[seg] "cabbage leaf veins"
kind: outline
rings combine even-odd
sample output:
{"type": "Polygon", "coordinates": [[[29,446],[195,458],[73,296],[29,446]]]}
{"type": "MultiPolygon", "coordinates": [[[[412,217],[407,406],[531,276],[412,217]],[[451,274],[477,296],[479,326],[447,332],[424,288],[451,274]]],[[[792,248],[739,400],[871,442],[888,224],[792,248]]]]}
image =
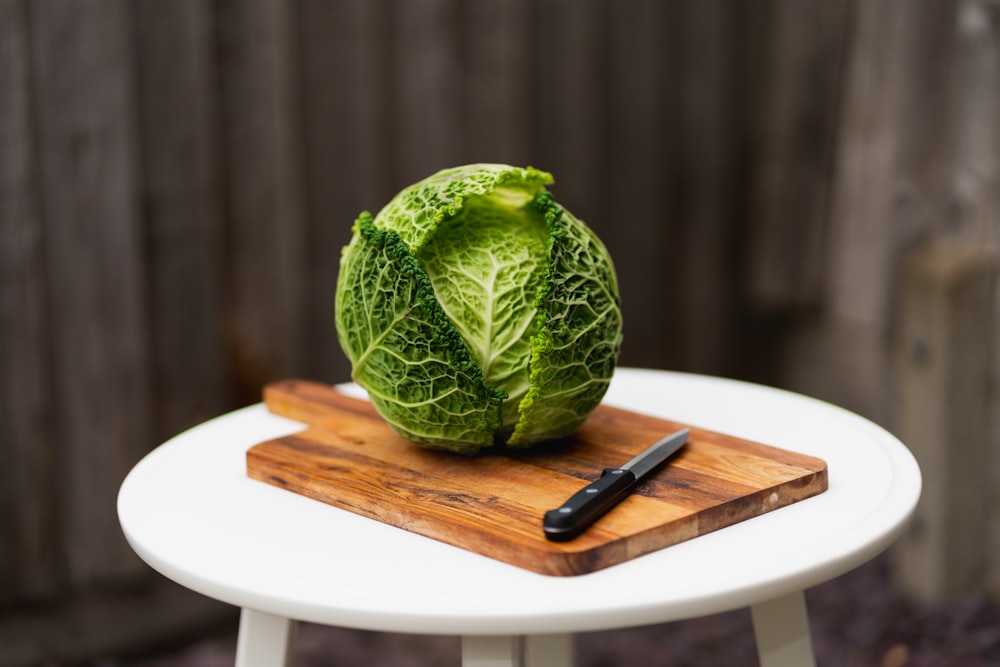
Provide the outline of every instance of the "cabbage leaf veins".
{"type": "Polygon", "coordinates": [[[393,429],[413,442],[469,454],[499,442],[517,448],[569,435],[601,401],[612,376],[621,343],[622,322],[617,282],[610,255],[595,233],[556,202],[545,187],[553,182],[550,173],[498,164],[477,164],[447,169],[403,190],[375,216],[363,211],[354,225],[352,241],[343,249],[336,293],[336,325],[340,343],[352,364],[352,378],[367,391],[377,410],[393,429]]]}

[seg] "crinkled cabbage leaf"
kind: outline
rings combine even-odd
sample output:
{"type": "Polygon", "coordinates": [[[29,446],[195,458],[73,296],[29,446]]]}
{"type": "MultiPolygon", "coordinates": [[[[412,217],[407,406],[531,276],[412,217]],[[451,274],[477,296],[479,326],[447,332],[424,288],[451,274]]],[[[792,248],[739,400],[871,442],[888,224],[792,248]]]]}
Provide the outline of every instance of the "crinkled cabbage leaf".
{"type": "Polygon", "coordinates": [[[376,409],[392,428],[411,441],[431,447],[469,453],[499,443],[518,448],[565,436],[578,427],[603,398],[614,370],[623,334],[618,286],[611,258],[598,237],[582,222],[558,204],[545,187],[553,182],[550,173],[498,164],[477,164],[446,169],[403,190],[375,216],[363,211],[353,227],[353,237],[342,253],[336,296],[336,327],[341,345],[352,364],[352,378],[367,391],[376,409]]]}

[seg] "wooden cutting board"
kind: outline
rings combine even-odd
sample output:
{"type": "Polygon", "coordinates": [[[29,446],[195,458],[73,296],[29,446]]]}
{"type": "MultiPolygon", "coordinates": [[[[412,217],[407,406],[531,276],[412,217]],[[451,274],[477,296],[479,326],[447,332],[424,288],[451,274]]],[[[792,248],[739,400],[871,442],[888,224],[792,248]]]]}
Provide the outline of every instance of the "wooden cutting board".
{"type": "Polygon", "coordinates": [[[687,443],[679,454],[640,483],[637,490],[575,540],[558,544],[545,539],[540,523],[545,511],[557,507],[580,488],[599,477],[603,468],[622,465],[657,439],[687,425],[601,405],[573,436],[528,450],[466,456],[420,448],[392,432],[368,401],[346,396],[327,385],[291,379],[267,385],[263,398],[270,412],[309,424],[306,430],[255,445],[247,453],[248,476],[349,511],[533,571],[550,575],[575,575],[592,572],[748,519],[826,491],[827,465],[820,459],[694,427],[687,443]]]}

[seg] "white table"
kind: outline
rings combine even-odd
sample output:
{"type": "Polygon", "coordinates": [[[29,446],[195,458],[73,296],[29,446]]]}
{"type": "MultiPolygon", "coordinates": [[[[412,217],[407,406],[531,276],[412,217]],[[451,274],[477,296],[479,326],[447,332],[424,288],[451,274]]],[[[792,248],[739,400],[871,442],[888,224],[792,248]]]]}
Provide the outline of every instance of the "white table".
{"type": "Polygon", "coordinates": [[[820,457],[828,462],[829,488],[825,493],[773,512],[605,570],[572,578],[540,575],[367,519],[245,477],[245,450],[261,441],[303,429],[302,424],[269,414],[260,404],[206,422],[164,443],[139,462],[123,482],[118,499],[119,519],[130,545],[151,567],[190,589],[242,608],[236,662],[240,667],[285,665],[295,620],[377,631],[461,635],[465,667],[531,665],[565,667],[572,663],[571,634],[683,619],[750,606],[762,665],[769,667],[814,665],[803,590],[847,572],[883,551],[900,533],[914,509],[921,489],[920,471],[906,447],[881,427],[841,408],[789,392],[731,380],[660,371],[618,369],[606,398],[608,403],[820,457]]]}

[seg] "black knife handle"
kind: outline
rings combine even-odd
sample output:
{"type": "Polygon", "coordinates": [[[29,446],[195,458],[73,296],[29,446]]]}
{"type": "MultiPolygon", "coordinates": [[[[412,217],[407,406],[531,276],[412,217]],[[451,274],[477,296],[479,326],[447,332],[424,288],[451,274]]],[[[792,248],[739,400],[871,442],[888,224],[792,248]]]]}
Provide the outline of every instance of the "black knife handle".
{"type": "Polygon", "coordinates": [[[554,541],[568,541],[581,534],[584,530],[628,495],[636,480],[635,476],[630,470],[606,468],[599,479],[574,494],[560,507],[546,512],[543,519],[543,531],[548,539],[554,541]]]}

